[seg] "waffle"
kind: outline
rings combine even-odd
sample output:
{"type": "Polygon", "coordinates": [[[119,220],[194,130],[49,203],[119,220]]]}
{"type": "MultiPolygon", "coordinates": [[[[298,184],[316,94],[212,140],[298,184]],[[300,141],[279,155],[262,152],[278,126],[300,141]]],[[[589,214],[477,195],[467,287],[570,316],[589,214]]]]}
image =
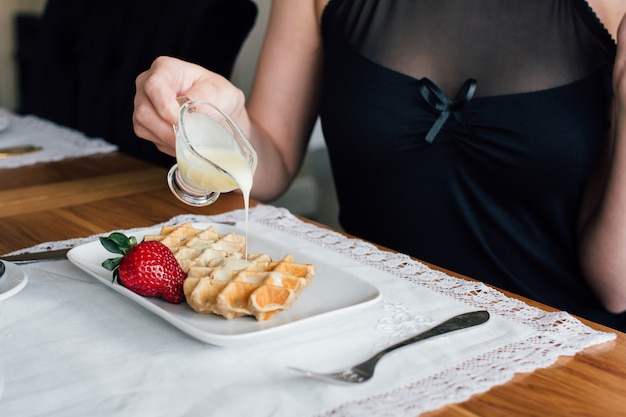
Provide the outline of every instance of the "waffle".
{"type": "Polygon", "coordinates": [[[304,288],[310,284],[315,274],[314,265],[294,263],[292,255],[287,254],[282,260],[274,262],[266,255],[260,255],[256,259],[245,261],[248,265],[236,265],[232,267],[233,259],[212,259],[207,266],[192,266],[184,283],[184,291],[187,302],[195,311],[202,313],[215,313],[229,319],[246,315],[254,316],[259,322],[270,319],[280,311],[290,308],[304,288]]]}
{"type": "Polygon", "coordinates": [[[245,237],[234,233],[221,235],[213,226],[203,230],[195,229],[190,223],[179,226],[164,226],[159,235],[146,236],[143,240],[159,240],[171,249],[187,275],[184,285],[184,291],[187,302],[194,311],[201,313],[214,313],[230,319],[246,315],[254,316],[258,321],[268,320],[281,311],[291,307],[305,287],[310,284],[316,272],[314,265],[295,263],[292,255],[288,254],[278,261],[273,261],[268,254],[249,254],[245,260],[245,237]]]}
{"type": "Polygon", "coordinates": [[[221,235],[215,227],[211,226],[205,229],[197,229],[188,223],[177,226],[164,226],[161,230],[159,235],[148,235],[144,237],[144,241],[155,240],[160,241],[172,250],[182,269],[187,272],[194,263],[206,264],[209,260],[216,258],[232,258],[243,259],[245,255],[245,237],[234,233],[230,233],[221,235]]]}

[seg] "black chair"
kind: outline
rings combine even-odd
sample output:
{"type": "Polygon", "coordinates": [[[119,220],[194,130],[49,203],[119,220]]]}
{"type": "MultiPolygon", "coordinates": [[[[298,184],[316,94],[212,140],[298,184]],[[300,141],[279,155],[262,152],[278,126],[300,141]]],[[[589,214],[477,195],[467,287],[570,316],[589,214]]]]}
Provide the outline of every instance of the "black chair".
{"type": "Polygon", "coordinates": [[[117,145],[122,152],[165,166],[173,164],[172,158],[159,152],[153,144],[137,137],[132,128],[133,99],[135,92],[135,77],[147,68],[157,56],[168,55],[196,63],[217,72],[226,77],[230,77],[234,63],[242,45],[254,25],[258,11],[255,3],[247,0],[49,0],[43,15],[36,23],[30,18],[18,19],[18,58],[20,66],[20,96],[18,112],[22,114],[33,114],[80,131],[91,137],[99,137],[117,145]],[[20,24],[28,26],[36,38],[34,43],[20,28],[20,24]]]}

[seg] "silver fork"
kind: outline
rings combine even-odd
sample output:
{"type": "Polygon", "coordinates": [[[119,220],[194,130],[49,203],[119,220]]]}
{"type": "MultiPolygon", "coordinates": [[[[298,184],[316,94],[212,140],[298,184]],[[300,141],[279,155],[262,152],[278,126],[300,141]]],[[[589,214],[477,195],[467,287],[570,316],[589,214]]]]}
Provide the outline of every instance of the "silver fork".
{"type": "Polygon", "coordinates": [[[377,363],[383,356],[390,352],[413,343],[450,332],[475,326],[486,322],[490,316],[487,311],[475,311],[455,316],[428,330],[390,346],[384,349],[365,361],[350,368],[336,372],[330,373],[320,373],[289,366],[290,369],[300,372],[309,377],[320,379],[327,382],[356,383],[362,383],[372,378],[377,363]]]}

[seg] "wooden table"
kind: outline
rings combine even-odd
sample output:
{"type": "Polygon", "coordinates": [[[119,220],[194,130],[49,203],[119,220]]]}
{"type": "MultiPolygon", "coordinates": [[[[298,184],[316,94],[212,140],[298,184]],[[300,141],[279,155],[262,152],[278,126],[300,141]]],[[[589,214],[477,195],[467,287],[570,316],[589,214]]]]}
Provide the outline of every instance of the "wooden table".
{"type": "Polygon", "coordinates": [[[107,154],[96,156],[30,166],[15,169],[0,169],[0,254],[47,241],[86,236],[119,228],[150,226],[182,213],[214,214],[243,207],[243,201],[240,195],[224,195],[215,204],[202,208],[195,208],[178,201],[171,193],[166,182],[167,170],[121,154],[107,154]]]}
{"type": "MultiPolygon", "coordinates": [[[[45,242],[87,236],[112,230],[148,226],[165,221],[174,216],[185,213],[214,214],[243,207],[242,196],[234,194],[221,196],[213,205],[203,208],[194,208],[183,204],[173,197],[166,185],[166,170],[120,154],[107,154],[0,171],[0,254],[45,242]]],[[[517,375],[512,381],[475,396],[463,403],[448,406],[425,415],[430,416],[615,416],[626,415],[626,334],[618,332],[616,341],[589,348],[573,357],[562,357],[553,366],[530,373],[517,375]]],[[[593,328],[612,331],[606,327],[582,320],[593,328]]],[[[549,308],[524,298],[527,303],[544,308],[549,308]]]]}

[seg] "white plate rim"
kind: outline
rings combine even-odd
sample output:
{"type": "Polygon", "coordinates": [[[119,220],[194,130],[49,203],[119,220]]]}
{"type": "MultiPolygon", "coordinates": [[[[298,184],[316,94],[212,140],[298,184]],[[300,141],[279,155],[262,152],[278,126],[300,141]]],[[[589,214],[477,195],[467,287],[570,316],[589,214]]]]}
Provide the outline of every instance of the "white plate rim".
{"type": "MultiPolygon", "coordinates": [[[[101,261],[114,255],[106,252],[97,240],[72,248],[66,256],[76,266],[94,278],[158,316],[185,333],[206,343],[221,346],[240,346],[274,338],[281,334],[288,334],[295,330],[303,330],[308,326],[318,325],[325,320],[330,320],[344,316],[355,310],[377,303],[383,295],[376,287],[357,277],[339,269],[333,271],[333,281],[342,280],[349,283],[357,295],[336,302],[341,303],[307,316],[303,300],[314,296],[312,290],[314,285],[318,285],[316,292],[327,285],[323,270],[333,267],[329,265],[321,265],[322,261],[314,263],[318,271],[311,285],[304,291],[291,309],[282,312],[267,322],[258,322],[249,316],[228,320],[218,316],[195,313],[184,303],[180,305],[169,304],[162,300],[140,296],[120,285],[111,283],[111,273],[100,266],[101,261]],[[203,325],[214,326],[221,331],[202,329],[196,320],[212,320],[211,324],[204,321],[203,325]],[[248,330],[237,331],[238,326],[243,329],[244,325],[248,330]],[[228,329],[234,329],[232,334],[228,329]]],[[[236,226],[229,226],[211,223],[192,223],[197,228],[205,228],[213,224],[222,233],[234,231],[241,234],[246,233],[236,226]]],[[[158,234],[160,227],[140,229],[133,234],[140,240],[147,234],[158,234]]],[[[297,262],[306,255],[290,250],[297,262]]],[[[278,248],[282,244],[274,243],[278,248]]],[[[251,243],[254,236],[250,235],[251,243]]]]}
{"type": "Polygon", "coordinates": [[[28,282],[28,277],[25,271],[18,266],[10,262],[2,261],[5,266],[5,273],[0,279],[0,300],[6,299],[20,292],[25,287],[28,282]]]}

